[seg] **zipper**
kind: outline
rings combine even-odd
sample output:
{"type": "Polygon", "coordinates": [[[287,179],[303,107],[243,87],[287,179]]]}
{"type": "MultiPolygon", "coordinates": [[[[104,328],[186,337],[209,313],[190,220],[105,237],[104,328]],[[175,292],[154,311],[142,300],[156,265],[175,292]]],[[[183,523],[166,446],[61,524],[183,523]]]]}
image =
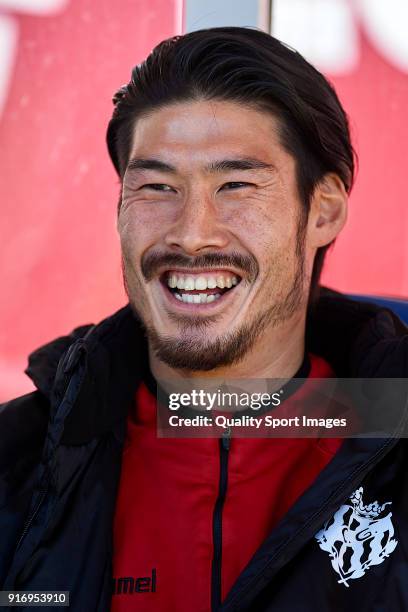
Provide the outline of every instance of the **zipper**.
{"type": "Polygon", "coordinates": [[[39,497],[35,506],[31,514],[28,518],[26,522],[18,542],[15,550],[18,550],[28,531],[32,523],[36,517],[45,498],[46,494],[48,490],[48,486],[39,490],[39,497]]]}
{"type": "Polygon", "coordinates": [[[218,495],[214,508],[213,519],[213,553],[211,583],[211,608],[212,612],[216,612],[219,608],[221,604],[221,586],[222,564],[222,513],[226,495],[228,483],[228,464],[231,436],[231,428],[227,427],[224,431],[222,436],[219,441],[220,459],[220,473],[218,495]]]}

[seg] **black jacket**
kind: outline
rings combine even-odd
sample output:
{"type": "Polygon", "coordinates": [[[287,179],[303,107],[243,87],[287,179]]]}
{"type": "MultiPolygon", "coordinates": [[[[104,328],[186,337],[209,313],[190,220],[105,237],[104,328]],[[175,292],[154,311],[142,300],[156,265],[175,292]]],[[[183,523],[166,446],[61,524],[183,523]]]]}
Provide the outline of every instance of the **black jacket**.
{"type": "MultiPolygon", "coordinates": [[[[84,326],[32,353],[27,371],[38,390],[0,406],[0,586],[4,590],[70,590],[70,609],[76,612],[109,611],[111,595],[112,527],[128,410],[147,363],[147,345],[141,327],[128,306],[95,326],[84,326]]],[[[405,439],[350,439],[264,542],[234,586],[220,609],[226,612],[235,610],[311,612],[340,611],[376,612],[408,610],[408,453],[405,439]],[[333,533],[337,524],[346,547],[333,533]],[[357,568],[350,579],[346,574],[350,567],[357,568]],[[375,513],[384,515],[381,523],[376,518],[375,513]],[[367,507],[375,501],[378,507],[367,507]]],[[[373,305],[349,300],[325,289],[307,325],[307,349],[328,359],[339,377],[405,377],[408,373],[408,330],[394,314],[373,305]]]]}

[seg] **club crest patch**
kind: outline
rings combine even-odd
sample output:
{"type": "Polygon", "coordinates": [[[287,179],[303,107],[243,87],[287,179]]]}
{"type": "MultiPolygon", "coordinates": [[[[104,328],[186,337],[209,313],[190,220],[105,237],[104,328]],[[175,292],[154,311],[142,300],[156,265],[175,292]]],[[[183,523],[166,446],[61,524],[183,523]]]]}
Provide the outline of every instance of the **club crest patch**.
{"type": "Polygon", "coordinates": [[[376,501],[365,506],[363,502],[363,487],[359,487],[350,497],[350,503],[344,504],[316,535],[315,537],[321,549],[329,553],[332,566],[340,577],[338,582],[348,587],[350,580],[362,577],[371,566],[381,564],[394,550],[398,543],[394,537],[394,528],[392,522],[391,502],[387,502],[381,505],[376,501]]]}

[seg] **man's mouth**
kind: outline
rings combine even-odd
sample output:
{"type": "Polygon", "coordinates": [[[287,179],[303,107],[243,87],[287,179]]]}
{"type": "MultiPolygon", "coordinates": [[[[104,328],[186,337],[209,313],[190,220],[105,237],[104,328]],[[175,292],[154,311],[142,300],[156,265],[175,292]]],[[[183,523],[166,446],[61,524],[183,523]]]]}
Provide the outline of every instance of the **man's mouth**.
{"type": "Polygon", "coordinates": [[[242,281],[241,277],[236,274],[227,271],[189,272],[185,272],[174,270],[167,270],[160,278],[162,284],[178,301],[188,304],[202,305],[209,304],[222,298],[222,296],[231,291],[242,281]]]}

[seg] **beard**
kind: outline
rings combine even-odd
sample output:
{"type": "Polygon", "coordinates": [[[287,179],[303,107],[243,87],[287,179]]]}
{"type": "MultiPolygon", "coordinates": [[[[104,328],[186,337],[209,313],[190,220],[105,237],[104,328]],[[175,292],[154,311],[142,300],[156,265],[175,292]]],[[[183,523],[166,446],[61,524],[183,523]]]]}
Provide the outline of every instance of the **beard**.
{"type": "MultiPolygon", "coordinates": [[[[299,221],[296,239],[295,264],[291,284],[272,305],[260,312],[250,321],[241,325],[239,329],[221,335],[213,340],[203,339],[199,334],[211,329],[212,325],[218,321],[221,315],[214,315],[205,317],[176,315],[170,312],[167,313],[170,319],[179,325],[180,333],[177,338],[160,334],[150,325],[144,321],[140,311],[130,297],[124,264],[123,271],[125,289],[128,295],[131,307],[144,327],[150,347],[158,359],[172,368],[189,372],[207,371],[239,363],[254,346],[266,328],[276,327],[289,320],[308,298],[305,294],[305,251],[304,247],[305,231],[305,224],[302,217],[299,221]]],[[[215,255],[197,257],[194,264],[203,266],[225,262],[225,257],[215,255]]],[[[147,281],[153,276],[155,265],[154,255],[145,267],[144,276],[147,281]]],[[[258,263],[248,258],[246,268],[251,270],[253,278],[257,277],[258,263]]],[[[172,263],[185,263],[177,254],[172,263]]],[[[234,256],[228,258],[228,263],[236,263],[234,256]]],[[[157,263],[161,263],[163,258],[159,256],[157,263]]],[[[246,261],[241,258],[240,263],[246,261]]]]}

